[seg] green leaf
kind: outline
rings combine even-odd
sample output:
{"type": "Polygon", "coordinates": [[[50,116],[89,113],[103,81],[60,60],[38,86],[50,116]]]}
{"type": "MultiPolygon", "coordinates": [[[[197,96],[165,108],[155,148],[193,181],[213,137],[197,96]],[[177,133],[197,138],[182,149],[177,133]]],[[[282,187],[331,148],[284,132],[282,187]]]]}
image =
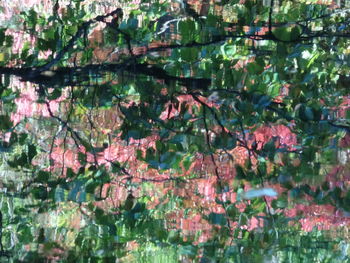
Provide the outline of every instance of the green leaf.
{"type": "Polygon", "coordinates": [[[288,53],[287,48],[285,43],[279,43],[281,42],[277,43],[277,54],[281,57],[285,57],[288,53]]]}
{"type": "Polygon", "coordinates": [[[181,59],[187,62],[193,62],[197,60],[198,58],[198,49],[196,48],[182,48],[180,52],[181,52],[181,59]]]}
{"type": "Polygon", "coordinates": [[[226,221],[225,214],[211,213],[209,215],[208,221],[213,224],[221,225],[225,225],[227,220],[226,221]]]}
{"type": "Polygon", "coordinates": [[[3,43],[5,40],[5,33],[6,29],[5,28],[1,28],[0,31],[0,46],[4,44],[3,43]]]}
{"type": "Polygon", "coordinates": [[[93,194],[95,191],[96,187],[97,187],[101,184],[97,181],[92,179],[89,179],[85,185],[85,190],[88,194],[89,193],[93,194]]]}
{"type": "Polygon", "coordinates": [[[224,132],[215,137],[214,144],[213,146],[218,149],[225,149],[230,150],[236,147],[237,140],[236,136],[228,134],[229,133],[224,132]]]}
{"type": "Polygon", "coordinates": [[[5,43],[6,47],[10,47],[9,48],[13,46],[13,36],[9,35],[8,34],[5,38],[5,43]]]}
{"type": "Polygon", "coordinates": [[[315,116],[312,108],[311,107],[302,105],[299,110],[299,116],[301,120],[306,121],[311,121],[315,119],[315,116]]]}
{"type": "Polygon", "coordinates": [[[180,234],[180,232],[175,230],[171,230],[173,231],[170,231],[167,238],[168,240],[168,242],[176,244],[181,240],[180,237],[181,239],[180,234]]]}
{"type": "Polygon", "coordinates": [[[289,42],[287,41],[292,41],[296,40],[300,37],[302,30],[300,26],[282,26],[284,27],[279,27],[273,30],[273,35],[279,40],[289,42]]]}
{"type": "Polygon", "coordinates": [[[197,247],[192,245],[187,245],[185,246],[181,246],[180,249],[179,253],[183,255],[185,255],[191,257],[195,257],[197,254],[197,247]]]}
{"type": "Polygon", "coordinates": [[[159,140],[157,140],[156,143],[156,148],[158,152],[163,152],[165,150],[165,146],[164,143],[163,143],[159,140]]]}
{"type": "Polygon", "coordinates": [[[29,144],[28,147],[28,159],[30,164],[32,160],[36,155],[37,153],[36,147],[32,144],[29,144]]]}
{"type": "Polygon", "coordinates": [[[320,55],[320,53],[318,52],[314,54],[309,61],[306,67],[309,68],[310,68],[310,67],[317,59],[320,55]]]}
{"type": "Polygon", "coordinates": [[[234,204],[229,205],[226,209],[227,214],[232,220],[236,219],[236,216],[239,216],[240,212],[239,211],[234,204]]]}
{"type": "Polygon", "coordinates": [[[71,26],[67,26],[66,29],[67,34],[72,36],[75,35],[78,29],[77,25],[69,25],[71,26]]]}
{"type": "Polygon", "coordinates": [[[87,162],[87,155],[81,152],[78,152],[78,160],[81,165],[85,165],[87,162]]]}
{"type": "Polygon", "coordinates": [[[30,9],[27,15],[27,19],[28,27],[34,30],[38,20],[38,15],[36,11],[32,8],[33,9],[30,9]]]}
{"type": "Polygon", "coordinates": [[[235,166],[236,174],[237,179],[246,179],[246,174],[242,167],[238,165],[235,166]]]}
{"type": "Polygon", "coordinates": [[[39,50],[44,51],[51,50],[55,50],[56,48],[56,40],[54,39],[48,39],[38,38],[38,46],[39,50]]]}
{"type": "Polygon", "coordinates": [[[257,63],[253,62],[247,65],[247,69],[250,74],[260,74],[264,71],[264,67],[261,65],[257,63]]]}
{"type": "Polygon", "coordinates": [[[50,176],[50,173],[45,171],[39,171],[37,176],[36,179],[37,182],[45,183],[49,180],[50,176]]]}
{"type": "Polygon", "coordinates": [[[48,99],[51,100],[55,100],[61,96],[62,94],[62,90],[60,88],[56,88],[48,95],[48,99]]]}
{"type": "Polygon", "coordinates": [[[282,196],[277,199],[272,201],[272,207],[276,209],[279,208],[279,209],[283,209],[287,207],[288,205],[288,200],[287,196],[284,195],[282,196]]]}
{"type": "Polygon", "coordinates": [[[232,57],[236,54],[237,48],[236,50],[236,45],[234,44],[228,44],[226,43],[225,45],[221,46],[221,48],[220,49],[225,59],[226,57],[228,58],[232,57]]]}
{"type": "Polygon", "coordinates": [[[31,188],[31,192],[34,198],[42,200],[46,200],[48,197],[48,192],[46,187],[42,186],[37,186],[39,187],[36,187],[32,189],[31,188]]]}
{"type": "Polygon", "coordinates": [[[18,228],[16,230],[17,236],[19,240],[22,244],[27,244],[33,242],[33,235],[32,235],[30,227],[26,224],[19,224],[18,228]]]}
{"type": "Polygon", "coordinates": [[[190,167],[193,161],[193,157],[192,156],[188,156],[184,158],[182,163],[185,170],[189,170],[190,167]]]}
{"type": "Polygon", "coordinates": [[[308,83],[312,82],[315,77],[315,74],[311,73],[307,73],[309,74],[306,74],[302,82],[303,83],[308,83]]]}
{"type": "Polygon", "coordinates": [[[138,25],[138,19],[134,18],[129,18],[127,24],[128,22],[128,28],[131,29],[137,29],[138,25]]]}
{"type": "Polygon", "coordinates": [[[0,115],[0,130],[5,131],[11,128],[13,125],[11,121],[9,116],[7,115],[0,115]]]}
{"type": "Polygon", "coordinates": [[[196,34],[195,33],[195,27],[196,29],[195,22],[192,20],[188,19],[186,20],[181,20],[178,24],[179,31],[181,36],[181,42],[184,43],[192,42],[194,39],[196,34]]]}

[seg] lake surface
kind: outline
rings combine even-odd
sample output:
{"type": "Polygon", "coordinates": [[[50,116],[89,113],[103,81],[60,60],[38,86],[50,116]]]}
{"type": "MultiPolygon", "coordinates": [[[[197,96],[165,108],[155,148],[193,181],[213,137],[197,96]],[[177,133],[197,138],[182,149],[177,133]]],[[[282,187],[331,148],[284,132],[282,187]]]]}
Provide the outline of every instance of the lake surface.
{"type": "MultiPolygon", "coordinates": [[[[350,103],[346,89],[340,89],[348,79],[342,71],[344,53],[336,56],[336,51],[312,53],[330,43],[294,42],[290,35],[280,37],[278,20],[289,6],[275,5],[276,20],[273,26],[276,39],[259,39],[271,30],[266,22],[270,5],[253,4],[250,8],[243,3],[221,4],[210,1],[167,2],[149,1],[121,3],[77,1],[61,3],[55,9],[54,2],[42,2],[23,7],[17,2],[2,3],[0,23],[6,30],[0,53],[0,154],[1,262],[349,262],[348,230],[350,225],[349,186],[349,134],[346,127],[350,103]],[[321,82],[330,86],[328,94],[317,87],[321,82]],[[249,23],[240,19],[254,15],[249,23]]],[[[333,7],[318,5],[315,12],[326,12],[333,7]]]]}

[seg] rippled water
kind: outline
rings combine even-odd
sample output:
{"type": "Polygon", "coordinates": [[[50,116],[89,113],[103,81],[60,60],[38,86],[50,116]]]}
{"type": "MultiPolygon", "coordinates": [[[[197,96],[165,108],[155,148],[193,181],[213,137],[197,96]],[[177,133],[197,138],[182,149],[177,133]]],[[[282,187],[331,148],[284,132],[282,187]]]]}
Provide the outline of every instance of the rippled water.
{"type": "MultiPolygon", "coordinates": [[[[120,36],[100,22],[94,23],[86,34],[85,43],[76,44],[74,52],[69,52],[61,70],[46,71],[37,78],[26,81],[19,70],[16,77],[3,74],[1,78],[1,179],[0,204],[2,216],[2,247],[0,253],[4,262],[79,262],[305,262],[312,255],[317,255],[321,263],[333,253],[335,262],[346,262],[349,254],[347,236],[350,214],[336,203],[321,201],[324,196],[333,195],[345,196],[348,191],[348,135],[344,135],[339,145],[329,145],[328,161],[318,170],[320,157],[314,157],[315,163],[306,163],[296,154],[300,149],[300,138],[292,122],[269,123],[243,126],[238,120],[224,119],[229,113],[223,110],[239,111],[233,95],[222,96],[220,89],[231,85],[242,91],[252,77],[245,68],[262,56],[271,56],[266,43],[243,39],[233,50],[226,39],[214,39],[219,32],[233,32],[237,29],[230,24],[218,31],[215,15],[220,15],[223,21],[230,23],[237,22],[232,10],[210,1],[189,1],[191,8],[199,14],[213,20],[213,24],[204,28],[187,14],[176,1],[171,5],[152,6],[158,13],[149,11],[151,6],[137,2],[116,4],[107,2],[85,3],[85,20],[107,13],[118,7],[123,7],[124,15],[119,22],[119,28],[126,30],[135,22],[135,38],[145,41],[121,41],[120,36]],[[253,155],[252,151],[262,151],[267,145],[280,149],[274,157],[253,155]],[[136,32],[151,19],[156,34],[150,34],[147,30],[136,32]],[[234,136],[229,137],[222,125],[236,129],[234,136]],[[316,177],[298,172],[301,168],[311,174],[319,172],[316,177]],[[194,34],[198,35],[196,45],[189,40],[194,34]],[[209,37],[213,37],[212,44],[203,45],[209,37]],[[222,116],[223,124],[218,121],[215,114],[222,116]],[[180,28],[187,26],[191,28],[187,32],[180,28]]],[[[12,52],[16,53],[26,45],[33,46],[40,39],[24,31],[19,12],[33,6],[38,13],[52,10],[53,2],[29,3],[24,7],[15,2],[2,2],[0,25],[9,26],[8,35],[13,36],[12,52]]],[[[273,102],[283,101],[291,90],[290,86],[284,84],[273,102]]],[[[22,66],[30,60],[15,56],[7,66],[22,66]]],[[[50,50],[32,51],[41,59],[52,59],[53,55],[50,50]]],[[[242,32],[266,33],[268,29],[264,26],[254,28],[246,26],[242,32]]],[[[59,14],[68,13],[67,2],[60,2],[59,14]]],[[[0,54],[6,58],[11,52],[2,48],[0,54]]],[[[344,100],[345,111],[350,105],[344,100]]],[[[337,114],[345,116],[340,108],[337,114]]],[[[274,67],[266,64],[266,70],[274,67]]]]}

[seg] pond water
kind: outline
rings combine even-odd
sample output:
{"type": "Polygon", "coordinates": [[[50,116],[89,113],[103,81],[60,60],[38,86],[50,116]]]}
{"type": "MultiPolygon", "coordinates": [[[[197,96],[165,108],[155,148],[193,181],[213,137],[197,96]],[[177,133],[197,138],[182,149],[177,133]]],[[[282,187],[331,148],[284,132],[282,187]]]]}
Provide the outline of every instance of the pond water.
{"type": "Polygon", "coordinates": [[[1,4],[0,59],[0,165],[0,252],[1,262],[349,262],[348,230],[350,222],[348,149],[350,145],[347,122],[350,103],[346,89],[349,79],[347,75],[348,42],[342,38],[317,38],[321,24],[325,34],[335,33],[329,23],[336,21],[338,32],[349,15],[344,6],[298,3],[295,15],[289,14],[291,1],[280,1],[271,9],[269,1],[222,1],[131,1],[124,2],[65,1],[32,2],[23,8],[15,2],[1,4]],[[300,24],[307,28],[297,36],[293,35],[299,28],[300,24]],[[275,18],[269,27],[271,13],[275,18]]]}

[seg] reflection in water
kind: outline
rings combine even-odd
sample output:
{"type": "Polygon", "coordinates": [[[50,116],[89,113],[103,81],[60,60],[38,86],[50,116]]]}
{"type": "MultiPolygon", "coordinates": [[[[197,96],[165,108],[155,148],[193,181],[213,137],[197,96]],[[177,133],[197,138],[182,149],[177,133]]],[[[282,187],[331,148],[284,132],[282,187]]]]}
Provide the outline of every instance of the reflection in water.
{"type": "MultiPolygon", "coordinates": [[[[273,106],[276,114],[293,93],[293,81],[276,82],[277,88],[269,84],[280,73],[269,63],[272,58],[267,51],[266,62],[256,55],[256,40],[243,41],[238,45],[230,45],[226,39],[216,39],[220,34],[233,31],[264,34],[269,28],[262,26],[258,28],[231,26],[238,19],[232,16],[226,25],[214,15],[223,12],[222,20],[228,20],[234,9],[225,9],[218,3],[191,1],[182,6],[176,1],[170,5],[159,5],[160,15],[149,18],[140,14],[130,5],[130,10],[122,5],[124,14],[113,27],[111,18],[91,22],[92,26],[84,37],[86,42],[71,46],[76,48],[62,64],[31,78],[30,83],[16,77],[0,80],[3,88],[1,107],[1,210],[4,222],[3,237],[4,250],[16,252],[16,259],[27,262],[42,260],[56,262],[60,260],[90,262],[101,260],[132,262],[211,262],[229,259],[233,262],[245,262],[246,257],[252,257],[253,262],[278,262],[282,258],[307,257],[316,250],[322,254],[337,250],[339,260],[346,260],[348,247],[346,239],[349,216],[347,210],[348,168],[345,150],[329,145],[326,160],[321,159],[322,149],[312,145],[297,132],[303,132],[298,122],[281,120],[274,115],[265,113],[265,109],[273,106]],[[143,22],[156,30],[147,29],[137,35],[136,29],[143,28],[143,22]],[[259,82],[270,96],[254,89],[259,82]],[[334,232],[345,229],[343,234],[334,232]]],[[[25,34],[19,35],[10,30],[16,41],[12,51],[21,50],[25,34]]],[[[96,13],[111,11],[113,6],[98,4],[89,6],[96,13]]],[[[39,54],[39,58],[49,58],[55,52],[48,50],[39,54]]],[[[340,147],[348,147],[347,135],[342,138],[340,147]]],[[[144,5],[142,12],[152,14],[150,6],[144,5]]],[[[29,40],[33,46],[38,39],[34,33],[29,40]]],[[[66,10],[58,10],[63,20],[66,10]]],[[[21,60],[15,59],[13,64],[23,64],[21,60]]]]}
{"type": "MultiPolygon", "coordinates": [[[[225,153],[218,153],[215,157],[215,161],[219,166],[218,170],[219,178],[211,175],[216,173],[211,158],[199,153],[192,157],[180,157],[178,169],[164,171],[152,168],[152,161],[148,165],[141,160],[147,157],[151,150],[160,147],[155,143],[160,140],[160,136],[150,134],[143,139],[122,139],[123,124],[141,95],[137,93],[126,95],[122,101],[107,100],[106,96],[111,97],[110,93],[97,95],[102,84],[105,90],[107,82],[88,88],[66,87],[58,98],[45,103],[39,101],[36,86],[13,79],[11,84],[21,91],[15,101],[17,105],[11,115],[11,121],[17,125],[16,132],[29,135],[30,141],[35,141],[40,150],[30,162],[46,177],[45,171],[50,172],[50,180],[32,181],[30,169],[20,178],[14,167],[7,167],[2,180],[7,192],[27,192],[30,196],[2,197],[7,202],[17,202],[7,208],[8,217],[14,219],[16,214],[12,209],[19,201],[25,211],[40,211],[43,205],[51,209],[31,218],[23,227],[29,231],[34,243],[21,252],[36,251],[48,259],[67,258],[66,249],[70,250],[85,231],[98,236],[115,231],[107,223],[105,231],[102,226],[95,227],[95,222],[102,220],[92,214],[91,204],[122,224],[127,230],[116,230],[120,239],[135,227],[132,222],[125,221],[124,209],[135,216],[150,217],[143,214],[144,208],[160,220],[156,236],[164,232],[174,233],[176,239],[195,244],[202,244],[222,235],[220,225],[226,220],[222,215],[229,213],[231,219],[228,223],[239,238],[243,235],[245,230],[254,231],[259,235],[271,223],[263,211],[249,219],[243,212],[263,205],[255,199],[244,201],[237,195],[246,196],[252,192],[248,183],[237,192],[230,186],[235,185],[236,170],[235,164],[244,164],[249,157],[246,149],[238,147],[225,153]],[[127,201],[131,193],[138,202],[128,208],[127,201]],[[218,179],[224,186],[224,192],[218,191],[218,179]],[[228,210],[222,206],[222,202],[228,202],[232,204],[228,210]],[[39,224],[42,228],[31,229],[29,224],[39,224]],[[44,245],[51,241],[53,247],[48,250],[44,245]],[[41,235],[45,230],[45,237],[35,246],[41,235]],[[95,179],[100,180],[95,187],[90,185],[95,179]],[[185,164],[187,158],[191,165],[185,164]],[[220,157],[229,154],[229,158],[220,157]],[[13,180],[8,179],[12,173],[13,180]]],[[[334,226],[347,224],[348,219],[332,205],[317,205],[299,204],[290,209],[285,209],[285,216],[297,219],[303,212],[303,217],[298,221],[304,231],[312,231],[314,225],[320,229],[330,229],[334,226]]],[[[296,143],[295,137],[287,126],[261,127],[250,135],[249,144],[261,150],[266,142],[273,141],[279,147],[288,147],[292,150],[296,143]]],[[[182,107],[192,106],[190,114],[194,114],[201,106],[193,100],[178,97],[179,105],[174,104],[158,112],[167,121],[179,116],[172,111],[180,112],[182,107]]],[[[123,76],[108,81],[117,96],[131,80],[123,76]]],[[[4,151],[3,155],[10,160],[18,160],[16,154],[26,152],[26,146],[17,145],[11,153],[4,151]]],[[[8,228],[5,236],[11,244],[10,249],[22,238],[8,228]]],[[[126,241],[124,249],[137,249],[142,244],[126,241]]],[[[267,189],[278,192],[282,196],[286,189],[276,184],[267,189]]],[[[178,138],[178,142],[185,147],[188,142],[178,138]]],[[[275,198],[266,198],[269,205],[275,198]]],[[[155,222],[149,222],[149,227],[154,227],[155,222]]],[[[224,242],[228,244],[235,241],[229,239],[224,242]]],[[[95,253],[108,254],[106,250],[95,253]]],[[[4,134],[8,142],[12,139],[4,134]]]]}

